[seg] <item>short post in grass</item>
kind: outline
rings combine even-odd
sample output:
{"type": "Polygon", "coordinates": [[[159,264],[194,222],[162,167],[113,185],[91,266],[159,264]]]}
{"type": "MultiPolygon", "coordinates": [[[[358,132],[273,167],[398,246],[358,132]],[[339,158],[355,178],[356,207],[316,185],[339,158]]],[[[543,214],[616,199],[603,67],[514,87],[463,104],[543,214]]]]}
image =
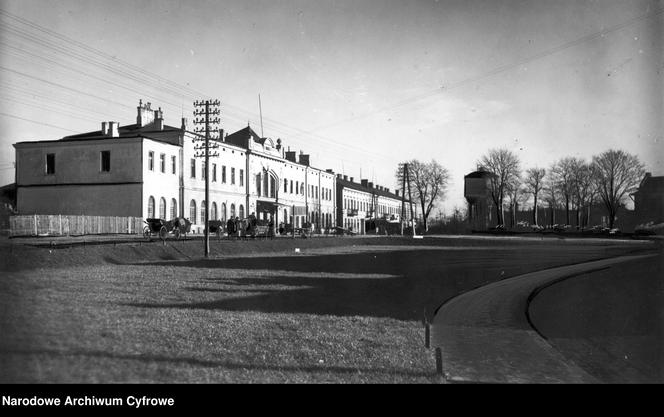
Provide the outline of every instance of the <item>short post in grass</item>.
{"type": "Polygon", "coordinates": [[[441,347],[436,347],[435,352],[436,368],[438,376],[439,375],[443,375],[443,364],[442,351],[441,347]]]}

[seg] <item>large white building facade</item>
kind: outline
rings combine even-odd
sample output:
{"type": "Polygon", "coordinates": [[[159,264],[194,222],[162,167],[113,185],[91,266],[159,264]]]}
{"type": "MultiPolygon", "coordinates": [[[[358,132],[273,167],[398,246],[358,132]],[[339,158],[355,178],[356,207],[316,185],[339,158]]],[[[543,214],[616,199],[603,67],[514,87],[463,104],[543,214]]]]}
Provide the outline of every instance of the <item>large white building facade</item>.
{"type": "MultiPolygon", "coordinates": [[[[188,128],[185,118],[179,127],[165,125],[161,109],[153,110],[150,103],[138,102],[136,124],[120,126],[118,122],[101,122],[101,130],[52,140],[14,143],[16,155],[17,208],[20,214],[48,214],[158,218],[184,217],[190,219],[194,231],[202,231],[205,217],[205,172],[204,159],[196,156],[195,141],[201,137],[188,128]]],[[[364,180],[359,184],[335,174],[331,169],[324,170],[311,166],[310,155],[284,148],[281,139],[261,138],[248,126],[238,131],[215,140],[215,156],[209,157],[209,219],[226,221],[229,217],[244,219],[253,214],[260,220],[273,222],[275,227],[311,228],[319,232],[339,226],[360,233],[367,232],[367,220],[399,217],[402,201],[398,194],[364,180]]]]}
{"type": "MultiPolygon", "coordinates": [[[[188,128],[184,118],[180,127],[165,125],[161,109],[153,110],[150,103],[139,102],[136,124],[121,126],[116,122],[102,122],[101,130],[53,140],[16,143],[17,208],[20,214],[57,214],[103,216],[126,216],[170,219],[177,216],[189,218],[195,231],[201,229],[205,219],[205,160],[196,157],[194,141],[200,137],[188,128]]],[[[310,166],[309,155],[284,150],[280,139],[261,138],[248,127],[216,141],[218,155],[209,158],[210,192],[209,219],[226,221],[229,217],[245,219],[253,212],[258,219],[302,227],[312,225],[315,231],[336,226],[335,174],[330,170],[326,171],[310,166]]]]}

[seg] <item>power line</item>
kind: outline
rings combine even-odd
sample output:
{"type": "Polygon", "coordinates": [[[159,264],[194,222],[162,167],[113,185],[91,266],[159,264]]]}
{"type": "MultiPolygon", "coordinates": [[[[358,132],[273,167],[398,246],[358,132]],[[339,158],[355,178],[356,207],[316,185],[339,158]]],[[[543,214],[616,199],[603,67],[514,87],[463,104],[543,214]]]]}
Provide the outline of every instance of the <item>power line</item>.
{"type": "Polygon", "coordinates": [[[2,112],[0,112],[0,115],[7,116],[5,117],[10,117],[26,121],[33,123],[42,125],[68,131],[75,133],[77,133],[76,131],[58,126],[33,120],[10,114],[2,112]]]}

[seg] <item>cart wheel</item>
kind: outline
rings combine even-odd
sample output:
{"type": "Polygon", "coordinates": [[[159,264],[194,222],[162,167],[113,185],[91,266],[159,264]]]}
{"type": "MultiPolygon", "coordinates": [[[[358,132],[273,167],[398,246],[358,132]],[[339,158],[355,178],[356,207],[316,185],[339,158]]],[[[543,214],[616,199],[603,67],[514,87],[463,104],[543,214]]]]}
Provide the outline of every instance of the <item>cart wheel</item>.
{"type": "Polygon", "coordinates": [[[159,235],[162,240],[165,240],[167,236],[168,231],[166,230],[165,226],[162,226],[159,232],[159,235]]]}
{"type": "Polygon", "coordinates": [[[143,235],[146,239],[150,240],[151,232],[149,226],[145,226],[143,229],[143,235]]]}
{"type": "Polygon", "coordinates": [[[180,237],[180,229],[178,228],[177,228],[173,231],[175,237],[178,241],[180,237]]]}

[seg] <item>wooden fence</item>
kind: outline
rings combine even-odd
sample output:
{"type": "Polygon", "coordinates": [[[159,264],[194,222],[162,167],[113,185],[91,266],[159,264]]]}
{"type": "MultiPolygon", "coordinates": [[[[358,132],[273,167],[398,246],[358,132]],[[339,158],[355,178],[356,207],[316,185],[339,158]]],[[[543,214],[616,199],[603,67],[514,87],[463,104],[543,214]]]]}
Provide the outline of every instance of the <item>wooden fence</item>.
{"type": "Polygon", "coordinates": [[[144,225],[143,218],[139,217],[95,216],[61,215],[18,215],[10,217],[10,236],[41,236],[50,235],[57,236],[103,234],[141,234],[144,225]]]}

